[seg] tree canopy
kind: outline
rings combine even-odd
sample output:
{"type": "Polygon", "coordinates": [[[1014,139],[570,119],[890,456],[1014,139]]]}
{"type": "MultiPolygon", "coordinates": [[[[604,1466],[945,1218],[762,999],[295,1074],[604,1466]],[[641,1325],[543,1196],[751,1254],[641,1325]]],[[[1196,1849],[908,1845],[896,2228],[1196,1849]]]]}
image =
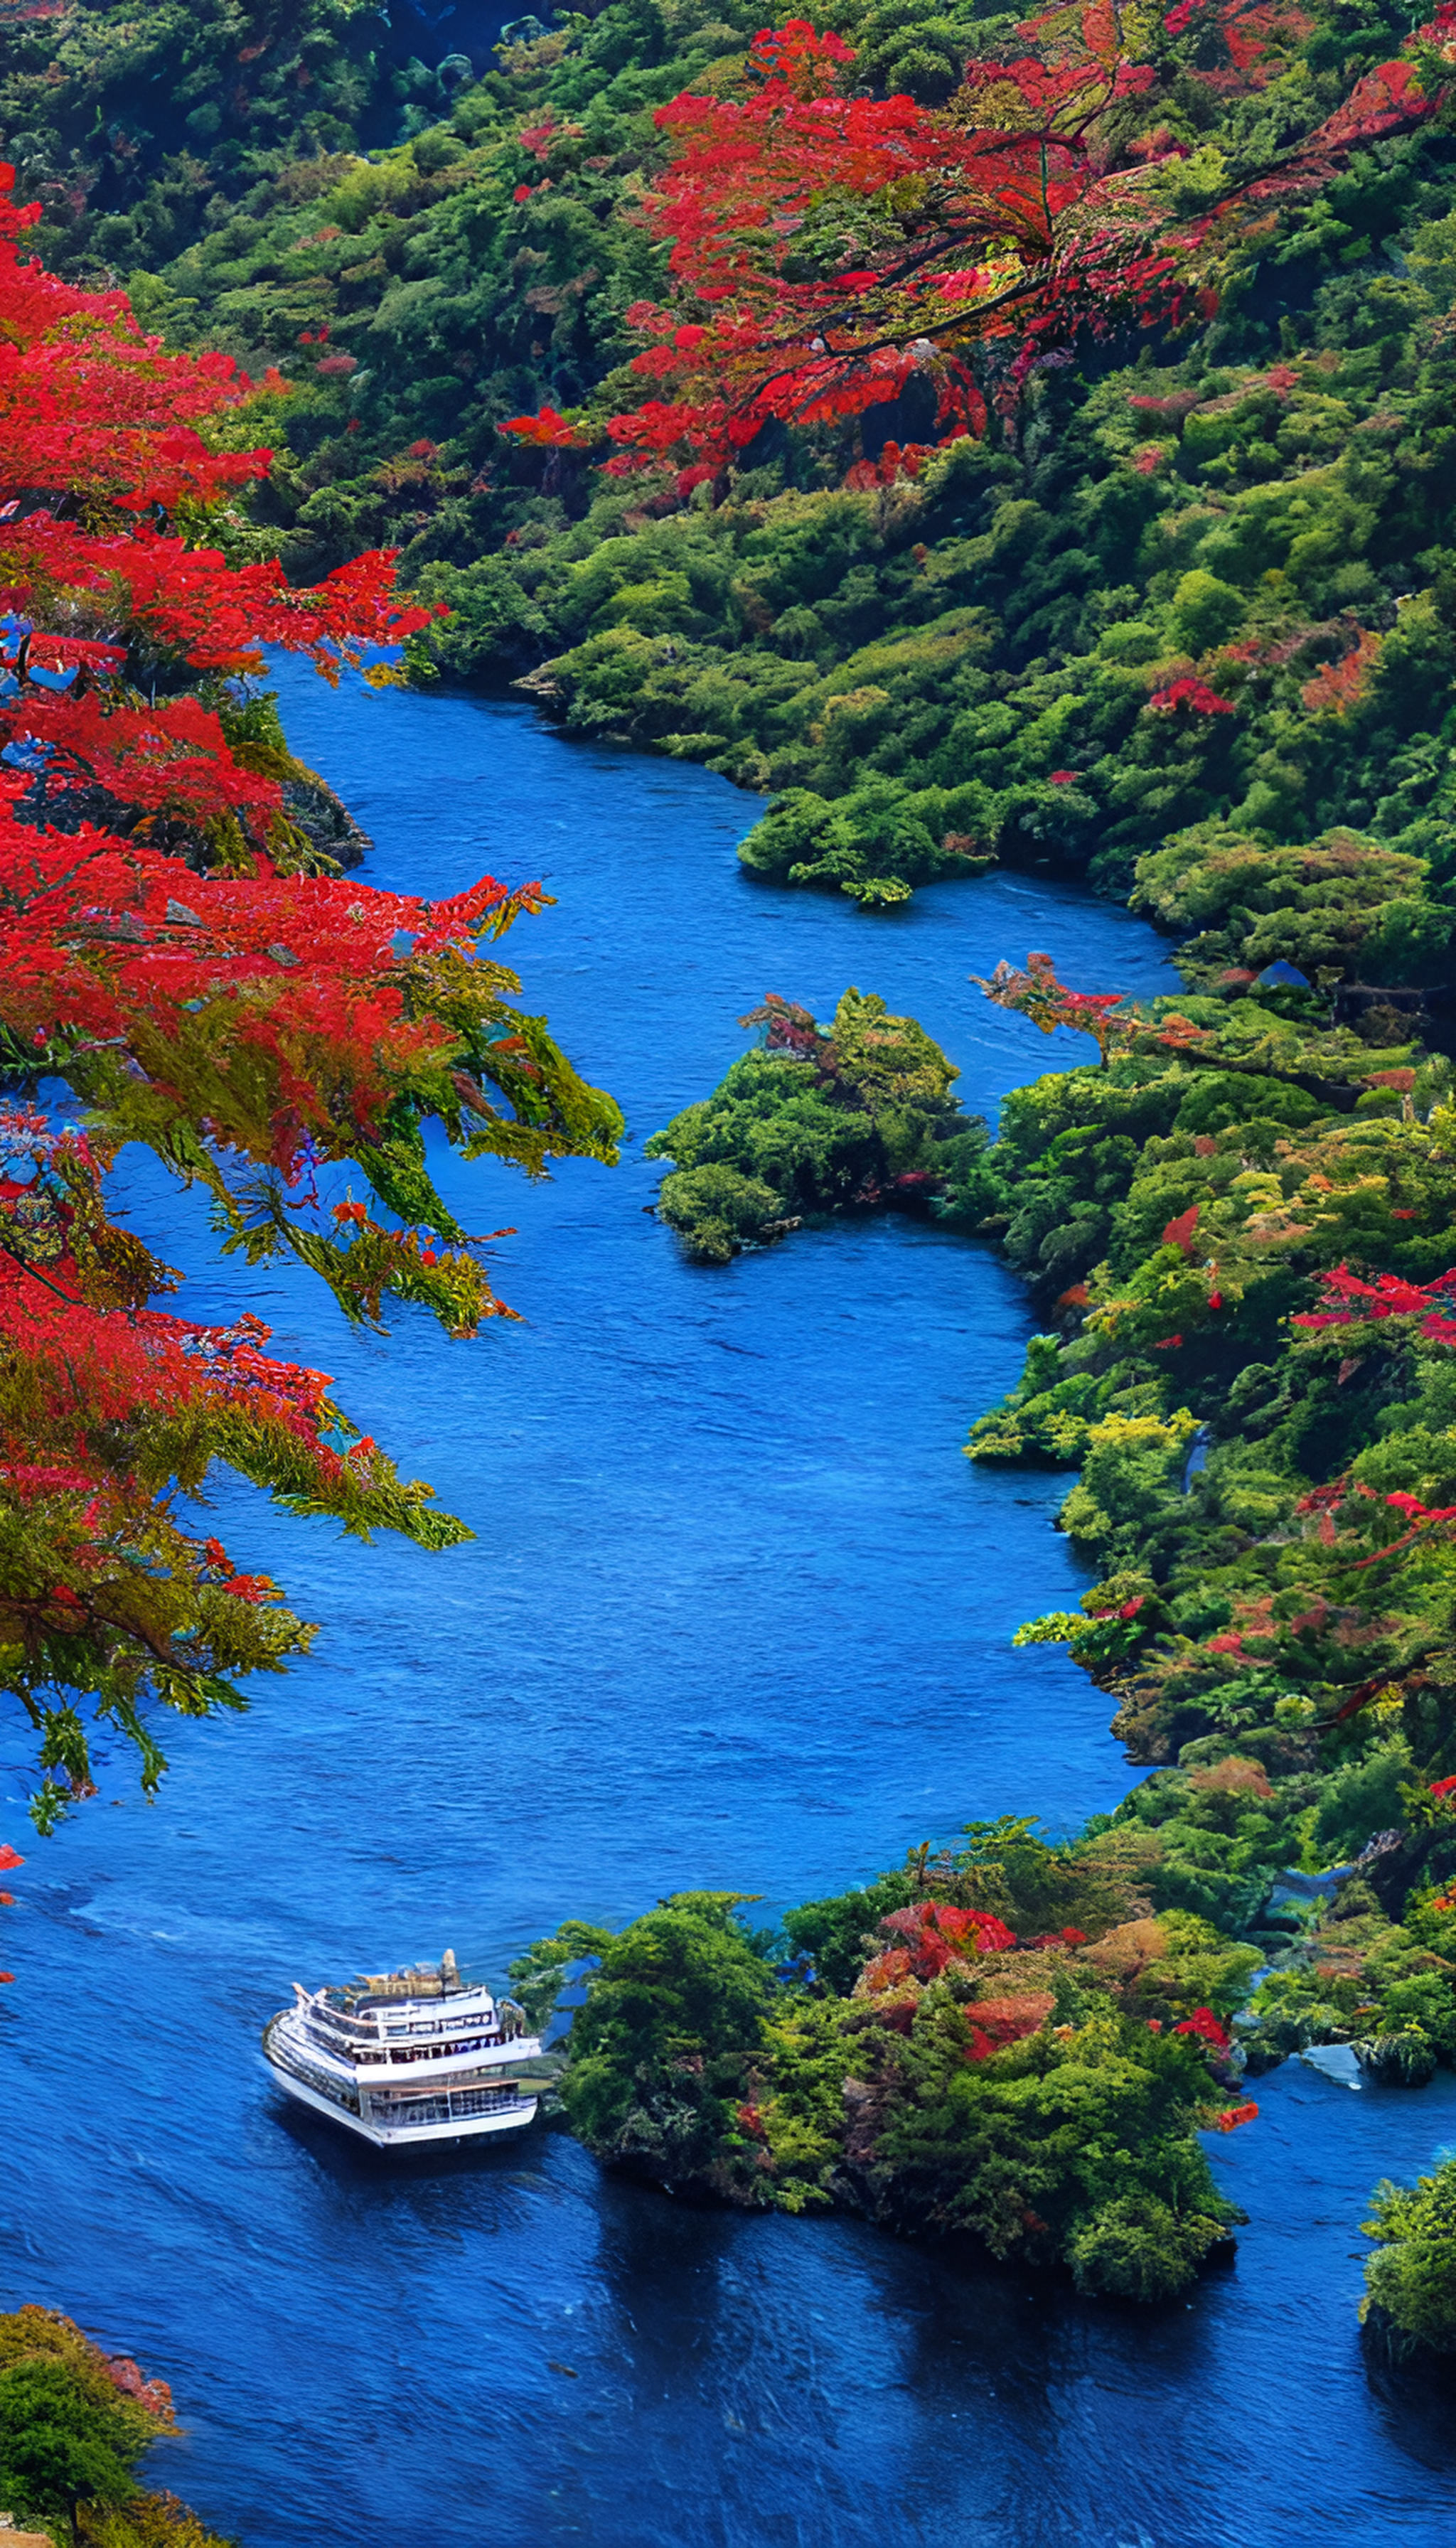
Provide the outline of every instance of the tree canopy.
{"type": "MultiPolygon", "coordinates": [[[[659,394],[603,420],[615,474],[676,461],[678,494],[717,475],[772,425],[834,425],[895,401],[918,378],[932,394],[928,442],[986,431],[990,402],[1013,410],[1026,378],[1084,335],[1212,316],[1248,233],[1265,229],[1280,205],[1317,190],[1353,151],[1434,114],[1456,46],[1456,11],[1447,1],[1403,52],[1360,76],[1339,108],[1294,138],[1188,183],[1189,144],[1158,119],[1171,76],[1191,55],[1198,77],[1228,94],[1262,90],[1309,22],[1264,0],[1188,1],[1162,18],[1107,0],[1072,0],[1015,28],[1022,49],[1006,58],[970,56],[960,89],[942,107],[859,88],[854,46],[800,19],[759,34],[748,50],[742,95],[681,95],[657,113],[671,152],[645,216],[668,250],[669,300],[634,304],[625,318],[648,342],[630,364],[659,394]]],[[[584,439],[577,422],[550,410],[502,429],[566,447],[584,439]]],[[[890,442],[877,465],[856,464],[871,483],[919,465],[924,449],[890,442]]]]}
{"type": "Polygon", "coordinates": [[[439,1547],[465,1533],[329,1401],[326,1375],[270,1359],[256,1318],[211,1328],[152,1307],[181,1279],[108,1216],[105,1177],[123,1143],[145,1143],[175,1177],[207,1189],[227,1247],[253,1263],[282,1248],[318,1274],[348,1317],[378,1320],[386,1300],[428,1307],[456,1336],[505,1315],[473,1242],[437,1194],[425,1168],[424,1126],[433,1121],[468,1158],[495,1154],[537,1176],[553,1154],[615,1155],[616,1107],[581,1080],[488,947],[546,897],[486,878],[434,906],[357,882],[312,855],[283,812],[287,750],[248,683],[271,644],[307,654],[325,677],[391,678],[379,655],[414,637],[432,613],[394,594],[391,551],[357,558],[309,591],[295,590],[232,509],[237,491],[267,475],[269,453],[232,447],[253,390],[228,356],[172,354],[137,324],[125,296],[66,285],[22,252],[37,213],[0,199],[0,1054],[13,1096],[0,1115],[0,1683],[33,1729],[43,1824],[90,1784],[87,1718],[103,1718],[138,1748],[147,1785],[163,1765],[147,1712],[153,1701],[193,1714],[237,1702],[237,1676],[281,1667],[311,1636],[268,1578],[243,1571],[192,1516],[213,1461],[224,1461],[299,1512],[328,1514],[361,1535],[382,1525],[439,1547]],[[367,1200],[336,1192],[342,1168],[356,1170],[367,1200]]]}

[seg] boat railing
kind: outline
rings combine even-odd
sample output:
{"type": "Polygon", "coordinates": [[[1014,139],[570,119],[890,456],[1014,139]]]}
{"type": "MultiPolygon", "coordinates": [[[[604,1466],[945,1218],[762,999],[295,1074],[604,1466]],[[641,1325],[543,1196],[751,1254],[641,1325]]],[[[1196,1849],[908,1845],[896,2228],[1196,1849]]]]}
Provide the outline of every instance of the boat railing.
{"type": "Polygon", "coordinates": [[[512,2113],[536,2106],[537,2097],[512,2083],[508,2088],[470,2088],[421,2093],[410,2097],[372,2093],[369,2102],[370,2121],[385,2126],[420,2126],[466,2120],[484,2115],[512,2113]]]}

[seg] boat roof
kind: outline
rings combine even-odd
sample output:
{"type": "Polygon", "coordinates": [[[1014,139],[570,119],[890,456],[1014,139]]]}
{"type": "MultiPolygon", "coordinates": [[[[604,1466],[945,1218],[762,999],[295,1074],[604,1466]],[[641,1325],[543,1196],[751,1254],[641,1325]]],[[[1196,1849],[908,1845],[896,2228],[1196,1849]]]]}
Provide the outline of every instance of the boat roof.
{"type": "Polygon", "coordinates": [[[358,1974],[351,1984],[326,1986],[315,1996],[347,2014],[358,2014],[385,2006],[409,2007],[445,2002],[495,2006],[494,1996],[485,1985],[463,1981],[453,1952],[447,1949],[438,1966],[419,1964],[383,1973],[358,1974]]]}

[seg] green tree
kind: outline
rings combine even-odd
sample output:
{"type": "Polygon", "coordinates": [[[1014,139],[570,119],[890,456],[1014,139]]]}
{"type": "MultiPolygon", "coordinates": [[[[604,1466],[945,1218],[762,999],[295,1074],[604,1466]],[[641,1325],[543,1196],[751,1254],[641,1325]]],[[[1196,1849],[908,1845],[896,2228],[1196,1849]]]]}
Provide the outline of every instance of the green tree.
{"type": "Polygon", "coordinates": [[[596,1961],[586,1982],[586,2003],[572,2019],[571,2058],[561,2091],[574,2130],[597,2155],[675,2183],[696,2179],[737,2200],[753,2200],[752,2171],[735,2123],[774,1989],[774,1974],[736,1915],[746,1895],[689,1891],[672,1896],[617,1935],[574,1921],[531,1953],[529,1971],[591,1957],[596,1961]]]}
{"type": "Polygon", "coordinates": [[[1365,2324],[1401,2359],[1426,2348],[1443,2355],[1456,2354],[1456,2158],[1448,2158],[1409,2189],[1384,2179],[1374,2191],[1371,2217],[1363,2226],[1378,2249],[1365,2265],[1367,2299],[1362,2312],[1365,2324]]]}

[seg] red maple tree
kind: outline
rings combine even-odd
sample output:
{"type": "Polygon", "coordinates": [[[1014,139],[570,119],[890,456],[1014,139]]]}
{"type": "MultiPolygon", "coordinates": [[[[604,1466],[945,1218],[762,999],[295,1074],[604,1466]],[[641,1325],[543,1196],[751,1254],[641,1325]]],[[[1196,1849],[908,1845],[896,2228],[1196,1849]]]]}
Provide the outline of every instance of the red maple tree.
{"type": "Polygon", "coordinates": [[[88,1720],[102,1719],[137,1746],[147,1785],[163,1766],[148,1713],[157,1701],[192,1714],[238,1703],[237,1676],[280,1666],[313,1635],[266,1577],[244,1574],[188,1510],[215,1460],[267,1487],[294,1511],[328,1512],[352,1531],[394,1527],[435,1547],[467,1534],[330,1404],[326,1375],[272,1359],[256,1319],[209,1327],[152,1307],[180,1279],[108,1216],[104,1177],[124,1141],[146,1142],[172,1173],[209,1190],[228,1246],[252,1261],[285,1248],[321,1276],[349,1317],[378,1320],[386,1296],[429,1307],[457,1335],[503,1312],[478,1256],[426,1174],[423,1131],[431,1120],[470,1157],[492,1152],[539,1174],[553,1152],[613,1156],[617,1109],[580,1080],[486,946],[546,897],[486,878],[440,904],[299,868],[300,840],[284,817],[279,746],[261,752],[228,684],[262,669],[264,644],[304,651],[328,679],[409,638],[430,615],[394,594],[391,551],[358,559],[310,592],[290,589],[278,564],[246,555],[229,500],[268,469],[269,453],[227,448],[251,386],[227,357],[170,354],[138,328],[123,294],[79,292],[21,253],[36,208],[18,208],[0,179],[0,556],[9,613],[0,622],[0,1057],[13,1097],[0,1111],[0,1681],[30,1724],[43,1825],[91,1783],[88,1720]],[[53,1123],[37,1103],[41,1075],[64,1081],[87,1115],[53,1123]],[[369,1201],[329,1188],[329,1169],[356,1170],[369,1201]]]}
{"type": "MultiPolygon", "coordinates": [[[[1013,56],[967,63],[963,87],[943,109],[857,93],[852,47],[800,18],[759,34],[750,49],[744,96],[682,95],[657,112],[674,153],[645,210],[652,232],[668,248],[669,296],[626,313],[644,342],[631,367],[653,390],[639,406],[599,421],[547,410],[500,428],[538,445],[615,443],[608,471],[672,467],[680,494],[716,477],[770,424],[838,424],[898,397],[916,377],[934,391],[935,440],[984,432],[991,404],[1010,415],[1026,377],[1084,333],[1212,314],[1231,254],[1279,203],[1322,185],[1352,148],[1421,122],[1440,102],[1446,57],[1456,50],[1456,6],[1448,0],[1398,59],[1363,77],[1338,111],[1196,217],[1178,211],[1162,173],[1188,150],[1155,117],[1159,77],[1222,46],[1224,68],[1194,73],[1227,89],[1259,88],[1309,20],[1271,0],[1180,0],[1155,38],[1115,0],[1072,0],[1022,23],[1013,56]]],[[[927,446],[897,446],[896,465],[915,470],[927,446]]]]}
{"type": "Polygon", "coordinates": [[[1106,1062],[1114,1037],[1133,1028],[1111,1014],[1124,1000],[1125,994],[1082,992],[1059,982],[1051,955],[1034,951],[1029,955],[1026,968],[1015,968],[1002,958],[991,977],[972,976],[993,1004],[1028,1018],[1041,1032],[1049,1034],[1062,1027],[1091,1035],[1097,1043],[1101,1061],[1106,1062]]]}

